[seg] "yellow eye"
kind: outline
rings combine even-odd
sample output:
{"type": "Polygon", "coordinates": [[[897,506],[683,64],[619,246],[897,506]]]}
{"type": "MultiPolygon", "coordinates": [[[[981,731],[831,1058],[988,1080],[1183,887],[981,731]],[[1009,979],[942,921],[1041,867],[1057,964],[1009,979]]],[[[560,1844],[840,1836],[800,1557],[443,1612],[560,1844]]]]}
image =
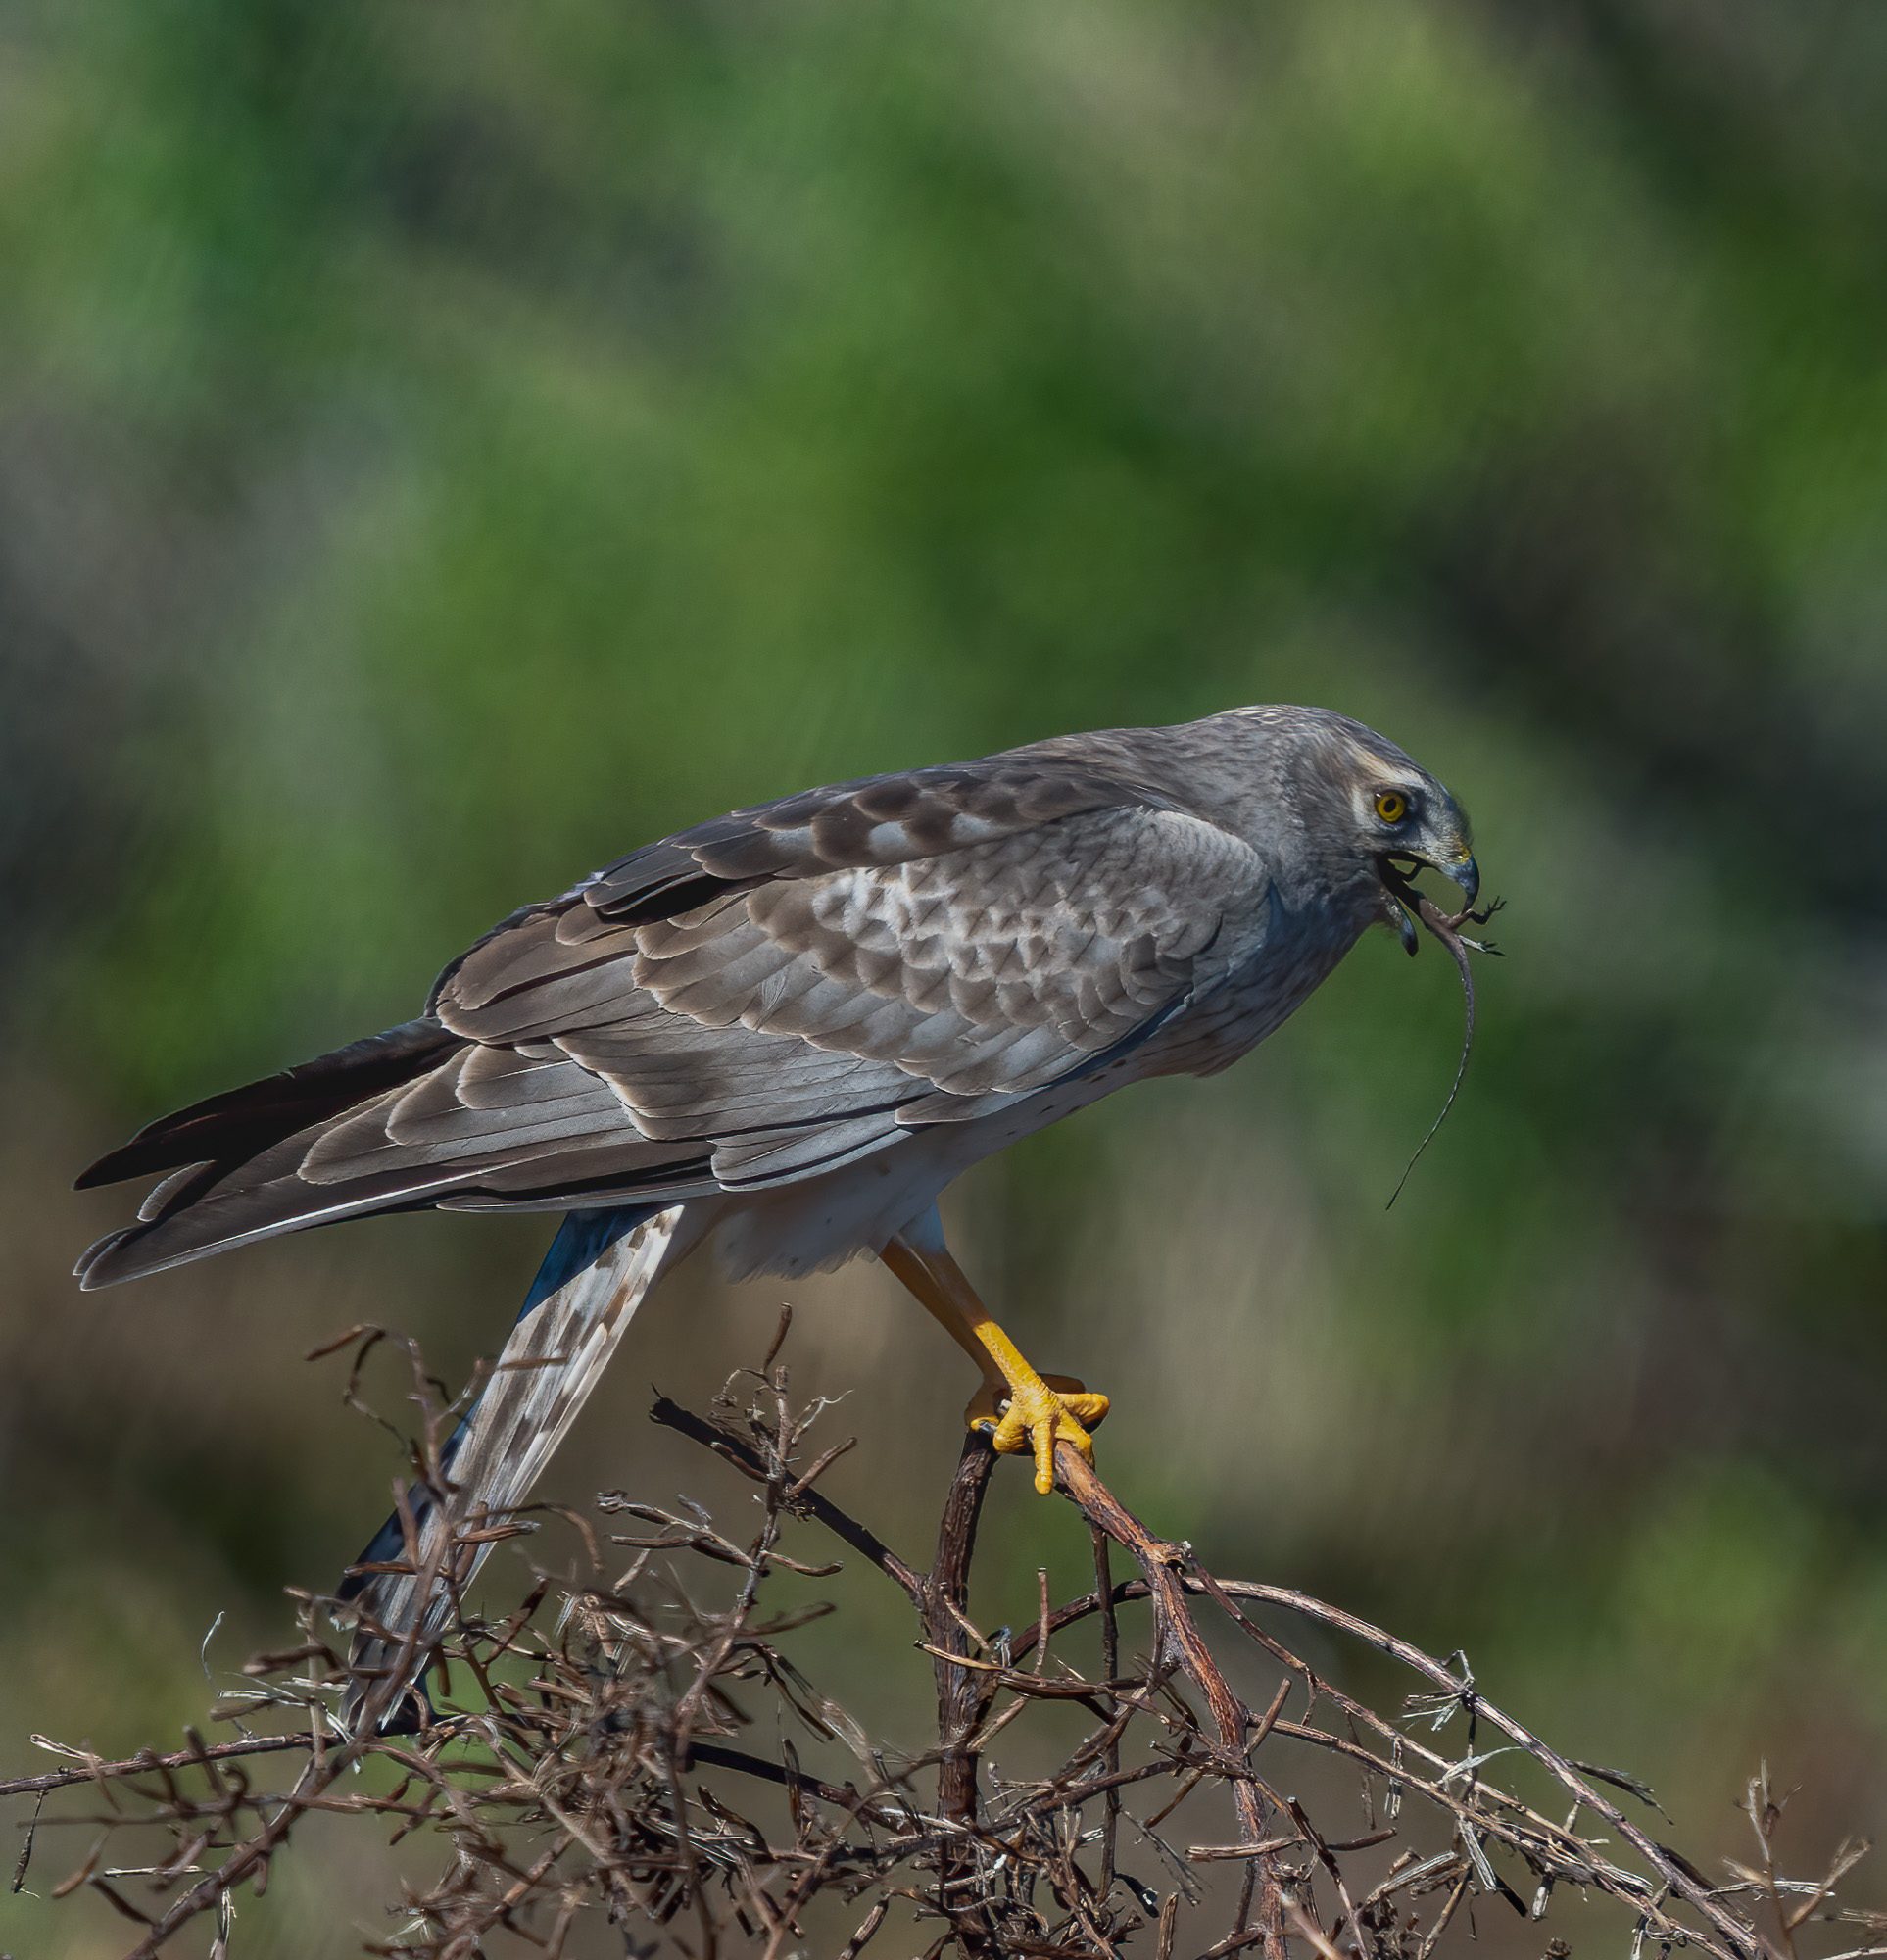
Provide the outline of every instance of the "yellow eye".
{"type": "Polygon", "coordinates": [[[1400,823],[1410,810],[1408,800],[1401,792],[1386,790],[1378,793],[1374,800],[1374,810],[1379,819],[1386,824],[1400,823]]]}

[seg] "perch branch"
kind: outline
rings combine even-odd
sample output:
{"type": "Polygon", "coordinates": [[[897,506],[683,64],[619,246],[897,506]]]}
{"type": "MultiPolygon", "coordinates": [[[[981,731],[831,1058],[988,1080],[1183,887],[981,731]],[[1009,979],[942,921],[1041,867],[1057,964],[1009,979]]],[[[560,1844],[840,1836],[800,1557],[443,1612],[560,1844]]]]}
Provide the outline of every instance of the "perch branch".
{"type": "MultiPolygon", "coordinates": [[[[327,1710],[347,1683],[315,1622],[334,1602],[302,1600],[303,1643],[250,1663],[236,1706],[300,1730],[109,1761],[72,1749],[73,1766],[0,1782],[0,1794],[32,1801],[14,1887],[20,1889],[46,1826],[88,1825],[93,1848],[55,1895],[89,1889],[139,1923],[133,1960],[153,1960],[188,1923],[211,1917],[221,1952],[236,1890],[265,1885],[308,1813],[382,1820],[396,1839],[434,1845],[439,1870],[408,1898],[406,1931],[380,1951],[410,1960],[461,1960],[502,1929],[557,1955],[588,1912],[620,1926],[684,1927],[697,1954],[804,1949],[808,1910],[825,1895],[846,1909],[853,1960],[900,1909],[930,1924],[930,1960],[1248,1953],[1288,1960],[1431,1960],[1472,1922],[1464,1907],[1492,1894],[1538,1918],[1558,1886],[1609,1894],[1633,1914],[1638,1938],[1725,1960],[1882,1960],[1887,1922],[1836,1900],[1862,1848],[1843,1844],[1815,1880],[1783,1877],[1776,1845],[1783,1806],[1753,1785],[1762,1867],[1718,1886],[1630,1819],[1602,1787],[1638,1790],[1630,1778],[1582,1765],[1488,1701],[1471,1675],[1356,1615],[1290,1588],[1218,1576],[1140,1521],[1070,1445],[1056,1448],[1057,1486],[1089,1527],[1094,1590],[1056,1604],[1043,1573],[1011,1610],[1017,1634],[985,1639],[968,1612],[978,1526],[996,1459],[981,1435],[965,1442],[944,1495],[931,1569],[921,1573],[816,1485],[848,1446],[810,1449],[811,1412],[793,1408],[775,1347],[760,1370],[735,1378],[705,1416],[659,1398],[653,1419],[710,1451],[756,1488],[759,1526],[737,1538],[688,1498],[669,1510],[610,1493],[597,1501],[645,1527],[610,1542],[585,1528],[589,1580],[555,1591],[542,1577],[501,1622],[469,1618],[455,1590],[436,1663],[474,1690],[411,1736],[331,1734],[327,1710]],[[836,1539],[897,1588],[931,1666],[936,1716],[914,1740],[877,1740],[800,1670],[786,1642],[823,1607],[764,1608],[773,1575],[832,1573],[789,1537],[807,1527],[836,1539]],[[1289,1615],[1381,1655],[1412,1674],[1424,1696],[1389,1714],[1315,1672],[1254,1610],[1289,1615]],[[1360,1777],[1370,1829],[1331,1829],[1308,1800],[1278,1796],[1272,1765],[1301,1746],[1360,1777]],[[1005,1781],[991,1744],[1050,1705],[1088,1710],[1093,1725],[1048,1774],[1005,1781]],[[1491,1729],[1566,1794],[1550,1816],[1485,1777],[1475,1727],[1491,1729]],[[1236,1841],[1169,1845],[1160,1829],[1203,1788],[1231,1803],[1236,1841]],[[1249,1641],[1282,1674],[1260,1714],[1232,1688],[1220,1645],[1249,1641]],[[807,1773],[794,1738],[846,1746],[866,1771],[857,1786],[807,1773]],[[1085,1619],[1099,1620],[1101,1670],[1088,1679],[1052,1643],[1085,1619]],[[115,1836],[133,1829],[169,1833],[169,1855],[134,1866],[106,1862],[115,1836]],[[294,1752],[306,1757],[287,1790],[252,1788],[245,1759],[294,1752]],[[1127,1658],[1117,1614],[1138,1601],[1152,1607],[1148,1652],[1127,1658]],[[1119,1868],[1128,1834],[1166,1871],[1158,1889],[1119,1868]],[[782,1794],[764,1826],[739,1807],[757,1785],[782,1794]],[[1468,1752],[1453,1760],[1432,1732],[1464,1718],[1468,1752]],[[1816,1930],[1837,1923],[1864,1935],[1836,1955],[1816,1930]],[[89,1811],[40,1807],[82,1787],[101,1798],[89,1811]],[[340,1787],[343,1770],[371,1759],[382,1776],[340,1787]],[[1109,1545],[1133,1559],[1135,1577],[1110,1578],[1109,1545]],[[1752,1923],[1758,1908],[1776,1919],[1781,1950],[1752,1923]],[[1500,1868],[1527,1873],[1530,1909],[1500,1868]],[[628,1563],[612,1577],[596,1568],[611,1549],[628,1563]]],[[[470,1538],[447,1533],[430,1552],[449,1578],[470,1538]]]]}

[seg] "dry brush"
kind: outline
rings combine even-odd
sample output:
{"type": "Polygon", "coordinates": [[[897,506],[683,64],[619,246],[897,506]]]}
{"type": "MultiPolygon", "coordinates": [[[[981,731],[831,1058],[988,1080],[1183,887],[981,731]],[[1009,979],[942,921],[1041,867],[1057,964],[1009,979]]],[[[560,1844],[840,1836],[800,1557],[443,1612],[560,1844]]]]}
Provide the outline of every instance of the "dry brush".
{"type": "MultiPolygon", "coordinates": [[[[1093,1582],[1076,1597],[1052,1599],[1045,1573],[1011,1629],[979,1627],[968,1610],[979,1519],[995,1458],[981,1436],[968,1437],[945,1490],[929,1566],[914,1564],[820,1490],[846,1444],[815,1446],[820,1409],[796,1404],[777,1342],[759,1370],[736,1377],[705,1414],[658,1399],[652,1415],[751,1480],[758,1521],[734,1535],[698,1503],[658,1507],[612,1492],[581,1527],[588,1583],[538,1582],[508,1614],[480,1614],[460,1597],[432,1665],[430,1705],[402,1733],[344,1734],[335,1713],[347,1676],[330,1598],[299,1597],[300,1641],[247,1664],[253,1687],[216,1711],[235,1737],[110,1762],[37,1739],[67,1766],[0,1783],[24,1830],[13,1886],[45,1882],[53,1829],[85,1844],[52,1889],[100,1894],[128,1920],[131,1960],[149,1960],[191,1928],[218,1960],[237,1948],[236,1901],[266,1886],[311,1816],[336,1816],[408,1845],[420,1872],[366,1951],[433,1960],[584,1950],[855,1957],[869,1948],[940,1956],[1221,1956],[1249,1951],[1276,1960],[1427,1960],[1471,1930],[1476,1910],[1536,1922],[1569,1896],[1609,1899],[1629,1960],[1689,1948],[1711,1960],[1868,1960],[1887,1953],[1887,1923],[1842,1903],[1838,1888],[1865,1847],[1843,1844],[1812,1878],[1785,1877],[1774,1847],[1782,1808],[1760,1774],[1746,1791],[1754,1857],[1710,1875],[1672,1845],[1643,1785],[1559,1750],[1491,1702],[1459,1655],[1444,1661],[1349,1612],[1285,1587],[1220,1576],[1140,1521],[1067,1444],[1057,1449],[1057,1490],[1087,1521],[1093,1582]],[[824,1606],[777,1606],[780,1574],[814,1582],[861,1558],[898,1594],[935,1690],[935,1727],[919,1739],[877,1738],[794,1659],[795,1637],[824,1606]],[[1407,1698],[1383,1711],[1318,1672],[1293,1643],[1293,1626],[1366,1648],[1407,1675],[1407,1698]],[[814,1754],[843,1744],[853,1772],[840,1781],[804,1768],[794,1736],[814,1754]],[[1342,1811],[1295,1793],[1304,1783],[1344,1790],[1342,1811]],[[1241,1698],[1234,1678],[1269,1682],[1264,1697],[1241,1698]]],[[[445,1411],[433,1406],[413,1447],[414,1483],[435,1482],[445,1411]]],[[[508,1518],[473,1520],[446,1549],[446,1582],[470,1544],[529,1528],[508,1518]]]]}

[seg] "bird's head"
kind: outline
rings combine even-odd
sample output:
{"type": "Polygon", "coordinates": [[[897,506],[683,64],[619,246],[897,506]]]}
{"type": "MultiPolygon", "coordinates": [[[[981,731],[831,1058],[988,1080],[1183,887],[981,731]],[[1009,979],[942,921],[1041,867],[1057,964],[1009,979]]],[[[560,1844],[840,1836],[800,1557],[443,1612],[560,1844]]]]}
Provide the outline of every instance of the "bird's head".
{"type": "Polygon", "coordinates": [[[1315,808],[1327,867],[1398,932],[1411,955],[1417,948],[1414,878],[1425,866],[1439,872],[1462,890],[1464,907],[1474,905],[1480,883],[1467,815],[1445,786],[1396,746],[1363,724],[1324,710],[1299,710],[1291,733],[1299,805],[1315,808]]]}
{"type": "Polygon", "coordinates": [[[1461,889],[1464,908],[1473,906],[1479,890],[1479,871],[1472,847],[1471,825],[1464,810],[1443,785],[1391,745],[1377,738],[1371,746],[1358,748],[1351,783],[1351,815],[1359,838],[1371,858],[1383,892],[1383,916],[1397,931],[1411,956],[1417,949],[1413,879],[1422,868],[1434,868],[1461,889]]]}

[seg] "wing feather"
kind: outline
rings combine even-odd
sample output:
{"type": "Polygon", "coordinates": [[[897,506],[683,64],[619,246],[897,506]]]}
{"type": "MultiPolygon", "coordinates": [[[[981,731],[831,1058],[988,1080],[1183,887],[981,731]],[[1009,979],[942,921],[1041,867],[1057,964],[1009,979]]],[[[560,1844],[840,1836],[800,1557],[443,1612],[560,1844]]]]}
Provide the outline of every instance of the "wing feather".
{"type": "MultiPolygon", "coordinates": [[[[923,1098],[1021,1093],[1044,1086],[1115,1045],[1251,950],[1237,938],[1219,946],[1226,917],[1262,916],[1266,869],[1245,844],[1199,818],[1124,804],[932,857],[761,885],[638,931],[611,967],[582,963],[496,996],[474,969],[446,985],[435,1004],[448,1028],[482,1043],[522,1039],[554,1026],[560,1050],[606,1076],[650,1134],[710,1142],[727,1127],[794,1126],[923,1098]],[[622,1007],[609,1021],[593,1011],[605,992],[622,1007]]],[[[769,848],[806,848],[797,826],[770,834],[769,848]]]]}
{"type": "Polygon", "coordinates": [[[797,1181],[890,1147],[919,1127],[1003,1107],[1140,1042],[1252,953],[1269,876],[1260,857],[1238,838],[1147,786],[1055,757],[1021,753],[988,761],[837,786],[701,825],[617,862],[553,903],[516,912],[440,976],[425,1019],[378,1067],[400,1078],[349,1108],[321,1106],[234,1165],[186,1166],[151,1200],[152,1217],[101,1256],[93,1284],[357,1209],[414,1202],[466,1208],[581,1199],[615,1201],[797,1181]]]}

